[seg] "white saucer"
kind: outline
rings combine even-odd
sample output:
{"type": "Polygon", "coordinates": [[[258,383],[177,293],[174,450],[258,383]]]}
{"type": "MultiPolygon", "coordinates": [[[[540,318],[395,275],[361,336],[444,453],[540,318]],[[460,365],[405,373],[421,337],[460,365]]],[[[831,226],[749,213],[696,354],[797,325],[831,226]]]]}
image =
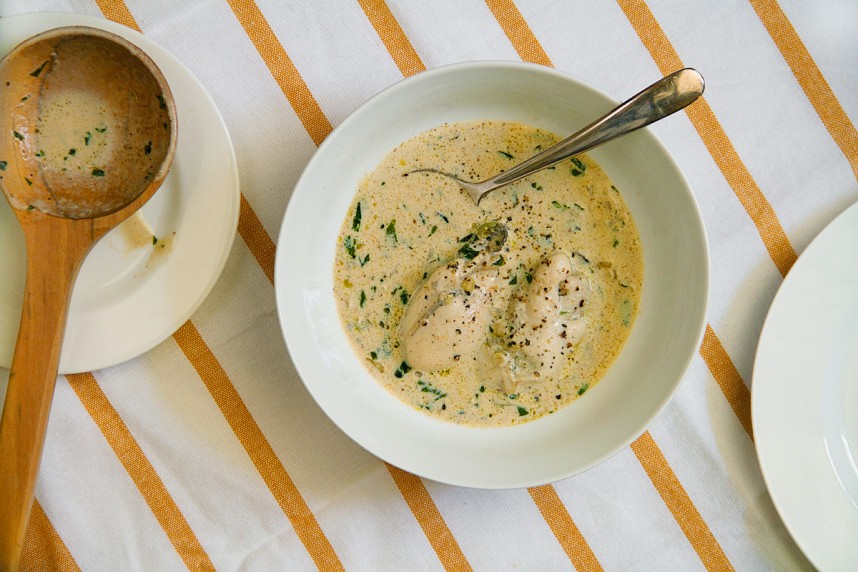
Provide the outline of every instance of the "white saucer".
{"type": "MultiPolygon", "coordinates": [[[[61,374],[96,370],[134,358],[166,339],[193,314],[213,287],[224,266],[235,235],[239,210],[239,188],[236,161],[225,123],[203,87],[182,64],[162,48],[135,31],[109,21],[69,13],[39,13],[0,18],[0,54],[5,54],[25,38],[58,26],[83,25],[103,29],[124,37],[142,48],[161,69],[174,95],[179,120],[177,156],[163,186],[141,210],[142,218],[132,218],[106,236],[90,253],[81,269],[71,301],[59,369],[61,374]],[[143,235],[142,245],[134,247],[128,237],[135,228],[143,235]],[[158,237],[160,243],[153,246],[151,235],[158,237]]],[[[24,284],[25,258],[23,236],[6,200],[0,200],[0,313],[0,367],[9,368],[17,335],[24,284]]]]}
{"type": "Polygon", "coordinates": [[[845,211],[816,238],[801,256],[778,291],[765,323],[758,348],[753,378],[752,415],[756,446],[765,480],[777,510],[794,539],[812,563],[821,570],[858,570],[858,207],[858,203],[845,211]]]}

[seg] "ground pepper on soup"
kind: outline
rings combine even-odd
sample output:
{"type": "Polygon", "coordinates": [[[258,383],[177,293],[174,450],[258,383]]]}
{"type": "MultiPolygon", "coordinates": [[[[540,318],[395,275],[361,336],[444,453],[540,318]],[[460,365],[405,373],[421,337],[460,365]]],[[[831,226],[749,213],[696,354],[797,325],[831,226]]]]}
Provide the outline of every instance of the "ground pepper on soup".
{"type": "Polygon", "coordinates": [[[453,182],[437,174],[411,172],[420,168],[433,168],[470,180],[482,180],[509,168],[557,142],[554,134],[516,123],[485,121],[447,124],[428,131],[398,146],[362,181],[338,237],[334,271],[334,292],[341,320],[353,347],[375,379],[403,401],[435,417],[462,424],[487,427],[515,425],[556,411],[590,390],[615,360],[630,333],[639,304],[643,273],[640,237],[621,194],[601,168],[586,155],[567,160],[487,195],[478,206],[453,182]]]}

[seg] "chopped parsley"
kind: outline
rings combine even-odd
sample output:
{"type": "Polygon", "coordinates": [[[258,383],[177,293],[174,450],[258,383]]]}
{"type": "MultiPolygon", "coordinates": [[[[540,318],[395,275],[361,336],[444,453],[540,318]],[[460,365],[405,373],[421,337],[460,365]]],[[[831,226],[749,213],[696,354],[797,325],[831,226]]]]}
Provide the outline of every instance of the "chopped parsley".
{"type": "Polygon", "coordinates": [[[584,394],[588,389],[589,387],[589,383],[585,383],[578,389],[577,393],[579,396],[584,394]]]}
{"type": "Polygon", "coordinates": [[[403,305],[407,304],[409,299],[409,295],[407,291],[403,288],[400,293],[400,299],[403,305]]]}
{"type": "Polygon", "coordinates": [[[519,416],[525,416],[529,414],[529,411],[525,408],[521,406],[517,406],[517,411],[519,416]]]}
{"type": "Polygon", "coordinates": [[[152,143],[150,140],[144,147],[144,151],[147,155],[151,154],[152,148],[152,143]]]}
{"type": "Polygon", "coordinates": [[[515,157],[511,154],[507,152],[503,151],[498,151],[498,153],[509,159],[514,159],[515,157]]]}
{"type": "Polygon", "coordinates": [[[443,214],[439,212],[436,212],[436,213],[445,223],[449,223],[449,221],[448,217],[443,214]]]}
{"type": "Polygon", "coordinates": [[[89,145],[92,136],[91,132],[87,132],[85,136],[84,137],[85,145],[89,145]]]}
{"type": "Polygon", "coordinates": [[[532,182],[531,185],[531,187],[539,191],[543,191],[543,187],[537,183],[536,182],[532,182]]]}
{"type": "Polygon", "coordinates": [[[552,205],[556,208],[562,210],[569,210],[570,207],[555,200],[553,202],[552,200],[552,205]]]}
{"type": "Polygon", "coordinates": [[[358,202],[352,222],[352,228],[356,233],[360,230],[362,214],[361,211],[361,204],[362,203],[358,202]]]}
{"type": "MultiPolygon", "coordinates": [[[[435,387],[424,381],[420,380],[416,384],[421,388],[421,392],[425,393],[429,393],[435,396],[434,402],[439,400],[447,396],[447,394],[435,387]]],[[[404,361],[403,365],[407,365],[404,361]]]]}
{"type": "Polygon", "coordinates": [[[0,161],[0,170],[5,171],[8,163],[6,162],[8,161],[0,161]]]}
{"type": "Polygon", "coordinates": [[[582,161],[575,157],[574,156],[571,160],[574,166],[571,170],[571,174],[577,177],[582,176],[586,170],[586,165],[582,161]]]}
{"type": "Polygon", "coordinates": [[[479,252],[470,247],[467,243],[460,248],[458,252],[462,257],[466,259],[471,260],[477,256],[479,252]]]}
{"type": "Polygon", "coordinates": [[[14,137],[19,140],[23,140],[24,138],[25,137],[15,130],[12,131],[14,137]]]}
{"type": "Polygon", "coordinates": [[[352,259],[356,258],[356,241],[350,236],[346,236],[343,242],[343,245],[347,253],[352,259]]]}
{"type": "Polygon", "coordinates": [[[385,231],[386,235],[393,238],[394,242],[398,242],[395,225],[395,219],[393,218],[387,226],[385,231]]]}
{"type": "Polygon", "coordinates": [[[530,272],[525,272],[524,277],[528,284],[532,282],[533,278],[532,274],[528,273],[530,272]]]}
{"type": "Polygon", "coordinates": [[[365,293],[366,292],[362,290],[360,294],[360,298],[359,301],[360,307],[364,307],[367,298],[365,293]]]}
{"type": "Polygon", "coordinates": [[[513,276],[509,281],[508,284],[511,285],[516,285],[517,283],[517,276],[513,276]]]}
{"type": "MultiPolygon", "coordinates": [[[[96,127],[95,129],[98,133],[102,133],[106,132],[107,128],[108,127],[96,127]]],[[[150,143],[151,145],[151,142],[150,143]]]]}
{"type": "Polygon", "coordinates": [[[465,259],[472,260],[481,252],[471,246],[471,245],[477,242],[480,237],[474,233],[469,233],[457,241],[462,245],[457,253],[465,259]]]}
{"type": "Polygon", "coordinates": [[[433,225],[428,236],[432,236],[437,230],[438,229],[437,225],[433,225]]]}
{"type": "Polygon", "coordinates": [[[159,108],[161,109],[165,109],[167,108],[166,101],[164,97],[165,96],[158,94],[157,98],[159,102],[159,108]]]}
{"type": "Polygon", "coordinates": [[[505,258],[501,255],[499,255],[499,258],[492,264],[495,266],[501,266],[505,265],[505,258]]]}
{"type": "Polygon", "coordinates": [[[103,169],[97,168],[93,168],[92,171],[92,176],[97,177],[103,177],[105,173],[103,169]]]}
{"type": "Polygon", "coordinates": [[[402,362],[399,366],[393,373],[394,376],[400,378],[410,371],[411,371],[411,366],[404,362],[402,362]]]}

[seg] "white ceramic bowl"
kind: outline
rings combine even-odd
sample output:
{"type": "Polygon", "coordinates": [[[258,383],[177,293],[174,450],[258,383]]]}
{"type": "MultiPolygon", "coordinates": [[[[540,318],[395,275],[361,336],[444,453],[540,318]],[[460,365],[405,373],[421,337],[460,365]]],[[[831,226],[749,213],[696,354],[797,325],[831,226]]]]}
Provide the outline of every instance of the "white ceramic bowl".
{"type": "Polygon", "coordinates": [[[642,130],[591,152],[622,192],[638,226],[643,248],[645,275],[639,314],[625,348],[605,377],[583,397],[554,414],[515,427],[492,429],[469,428],[430,418],[391,395],[373,379],[351,347],[338,317],[333,291],[333,265],[337,236],[360,181],[398,144],[444,122],[487,119],[517,121],[548,130],[565,137],[615,106],[615,100],[551,68],[512,62],[473,62],[434,69],[401,81],[366,102],[327,137],[305,169],[292,194],[279,237],[275,268],[277,307],[288,349],[304,384],[327,415],[359,445],[391,464],[426,478],[457,485],[485,488],[508,488],[538,485],[572,476],[604,460],[637,438],[670,400],[699,345],[705,322],[709,263],[705,231],[690,187],[667,151],[649,131],[642,130]]]}

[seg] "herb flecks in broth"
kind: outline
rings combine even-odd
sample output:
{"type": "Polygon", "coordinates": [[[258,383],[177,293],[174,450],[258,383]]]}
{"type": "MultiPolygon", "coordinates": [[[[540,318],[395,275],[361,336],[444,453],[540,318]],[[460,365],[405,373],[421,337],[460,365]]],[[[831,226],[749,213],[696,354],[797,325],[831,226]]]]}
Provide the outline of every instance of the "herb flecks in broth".
{"type": "Polygon", "coordinates": [[[638,307],[643,273],[639,235],[621,195],[600,167],[587,156],[578,156],[490,194],[478,206],[453,182],[434,174],[412,173],[417,168],[433,168],[470,180],[483,180],[556,143],[555,135],[523,125],[499,122],[444,124],[398,146],[362,183],[342,226],[336,253],[334,290],[341,319],[355,350],[375,379],[405,402],[426,413],[453,422],[482,426],[503,426],[526,422],[554,412],[591,390],[618,355],[631,330],[638,307]]]}

